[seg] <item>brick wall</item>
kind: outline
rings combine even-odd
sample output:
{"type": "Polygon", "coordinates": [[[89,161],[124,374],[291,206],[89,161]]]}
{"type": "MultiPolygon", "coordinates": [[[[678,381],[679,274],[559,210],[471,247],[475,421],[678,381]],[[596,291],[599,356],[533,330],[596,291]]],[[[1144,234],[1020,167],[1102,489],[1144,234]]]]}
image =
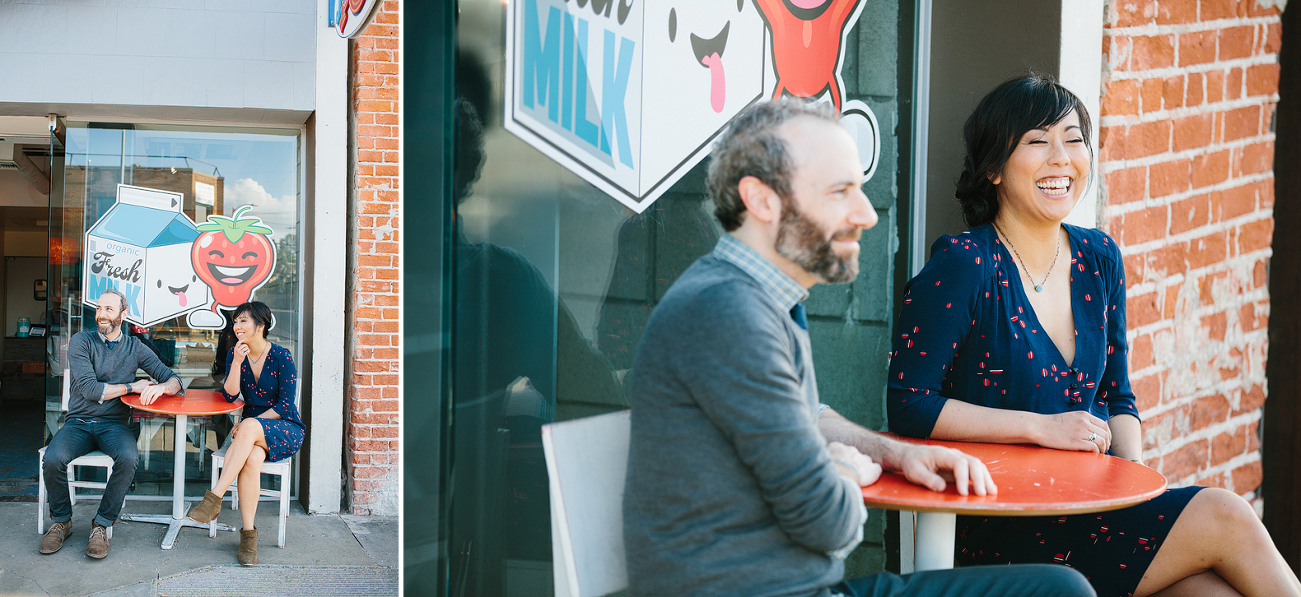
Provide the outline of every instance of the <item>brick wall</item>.
{"type": "Polygon", "coordinates": [[[1127,279],[1131,377],[1144,423],[1144,459],[1177,486],[1195,484],[1226,487],[1258,503],[1261,469],[1258,429],[1264,400],[1269,302],[1267,275],[1273,229],[1273,115],[1277,99],[1280,11],[1256,0],[1110,0],[1104,32],[1104,65],[1098,167],[1104,178],[1101,222],[1122,245],[1127,279]]]}
{"type": "Polygon", "coordinates": [[[400,348],[399,319],[399,181],[398,0],[385,0],[364,34],[355,40],[351,54],[353,165],[354,188],[350,198],[350,236],[353,241],[349,257],[350,297],[347,313],[350,350],[347,405],[348,420],[345,462],[347,473],[346,503],[353,514],[398,515],[399,490],[398,451],[399,405],[398,369],[400,348]]]}

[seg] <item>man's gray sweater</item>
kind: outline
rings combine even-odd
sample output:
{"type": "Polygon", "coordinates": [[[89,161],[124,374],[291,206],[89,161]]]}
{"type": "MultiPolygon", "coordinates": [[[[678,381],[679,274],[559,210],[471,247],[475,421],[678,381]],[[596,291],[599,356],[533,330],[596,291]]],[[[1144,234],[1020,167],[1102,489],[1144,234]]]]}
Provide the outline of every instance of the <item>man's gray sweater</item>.
{"type": "Polygon", "coordinates": [[[111,347],[103,340],[97,331],[82,331],[72,336],[69,342],[70,393],[67,416],[72,417],[99,417],[123,423],[127,423],[132,409],[116,398],[100,402],[107,384],[129,384],[135,381],[137,368],[142,369],[161,384],[177,376],[147,347],[136,338],[124,333],[120,334],[117,342],[111,347]]]}
{"type": "Polygon", "coordinates": [[[735,265],[713,254],[700,258],[671,287],[647,323],[630,377],[631,439],[624,502],[624,530],[631,595],[825,596],[843,577],[843,562],[827,553],[848,545],[862,525],[862,498],[838,475],[816,426],[819,403],[808,335],[752,277],[735,265]]]}

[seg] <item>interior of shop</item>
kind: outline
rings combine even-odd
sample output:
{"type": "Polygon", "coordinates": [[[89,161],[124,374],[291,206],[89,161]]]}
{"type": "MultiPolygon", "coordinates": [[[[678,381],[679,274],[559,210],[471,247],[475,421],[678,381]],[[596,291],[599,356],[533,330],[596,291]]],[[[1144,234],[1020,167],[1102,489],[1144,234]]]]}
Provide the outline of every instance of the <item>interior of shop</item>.
{"type": "Polygon", "coordinates": [[[47,314],[49,287],[48,267],[51,175],[51,149],[47,118],[0,118],[0,282],[0,321],[4,324],[0,341],[0,408],[5,414],[0,420],[0,501],[35,500],[37,468],[36,450],[44,444],[43,431],[46,412],[49,361],[46,348],[51,318],[47,314]]]}

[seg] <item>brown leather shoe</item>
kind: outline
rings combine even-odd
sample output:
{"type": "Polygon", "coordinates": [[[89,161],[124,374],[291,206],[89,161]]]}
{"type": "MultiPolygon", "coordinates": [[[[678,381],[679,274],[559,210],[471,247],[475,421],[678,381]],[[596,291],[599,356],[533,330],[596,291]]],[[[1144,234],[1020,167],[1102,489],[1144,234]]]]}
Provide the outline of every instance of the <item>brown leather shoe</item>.
{"type": "Polygon", "coordinates": [[[192,508],[187,515],[188,518],[197,523],[202,524],[208,524],[217,517],[220,511],[221,507],[222,498],[210,491],[207,491],[201,503],[192,508]]]}
{"type": "Polygon", "coordinates": [[[91,535],[90,535],[86,552],[86,555],[92,558],[101,559],[105,557],[109,551],[109,543],[107,538],[106,527],[98,524],[94,524],[91,535]]]}
{"type": "Polygon", "coordinates": [[[40,542],[39,551],[42,554],[51,554],[60,550],[66,538],[72,533],[70,520],[66,522],[54,522],[45,534],[40,542]]]}
{"type": "Polygon", "coordinates": [[[240,529],[240,542],[237,556],[239,564],[247,566],[257,565],[257,528],[249,530],[240,529]]]}

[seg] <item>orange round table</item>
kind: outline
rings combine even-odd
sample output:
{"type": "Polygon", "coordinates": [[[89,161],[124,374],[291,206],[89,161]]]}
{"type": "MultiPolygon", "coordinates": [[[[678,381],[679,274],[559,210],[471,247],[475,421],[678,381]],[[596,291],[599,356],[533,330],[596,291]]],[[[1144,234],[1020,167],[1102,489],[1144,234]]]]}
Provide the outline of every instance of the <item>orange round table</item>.
{"type": "Polygon", "coordinates": [[[1166,488],[1166,480],[1162,474],[1138,463],[1097,453],[1063,451],[1032,446],[897,438],[904,441],[951,447],[981,459],[987,466],[999,491],[989,496],[959,495],[952,483],[941,493],[907,482],[901,473],[887,472],[873,485],[861,488],[865,502],[872,507],[917,512],[914,567],[917,571],[952,568],[957,515],[1006,516],[1062,515],[1113,510],[1141,503],[1161,494],[1166,488]]]}
{"type": "MultiPolygon", "coordinates": [[[[207,529],[208,525],[194,523],[185,517],[184,496],[184,459],[188,416],[213,415],[224,414],[241,409],[244,405],[242,401],[227,402],[221,393],[208,390],[195,389],[176,396],[163,395],[149,405],[142,405],[139,394],[127,394],[120,398],[124,404],[143,411],[175,416],[173,506],[171,515],[122,515],[122,520],[167,524],[169,527],[162,540],[162,549],[171,549],[181,528],[187,526],[207,529]]],[[[219,530],[235,531],[230,525],[218,524],[219,530]]]]}

